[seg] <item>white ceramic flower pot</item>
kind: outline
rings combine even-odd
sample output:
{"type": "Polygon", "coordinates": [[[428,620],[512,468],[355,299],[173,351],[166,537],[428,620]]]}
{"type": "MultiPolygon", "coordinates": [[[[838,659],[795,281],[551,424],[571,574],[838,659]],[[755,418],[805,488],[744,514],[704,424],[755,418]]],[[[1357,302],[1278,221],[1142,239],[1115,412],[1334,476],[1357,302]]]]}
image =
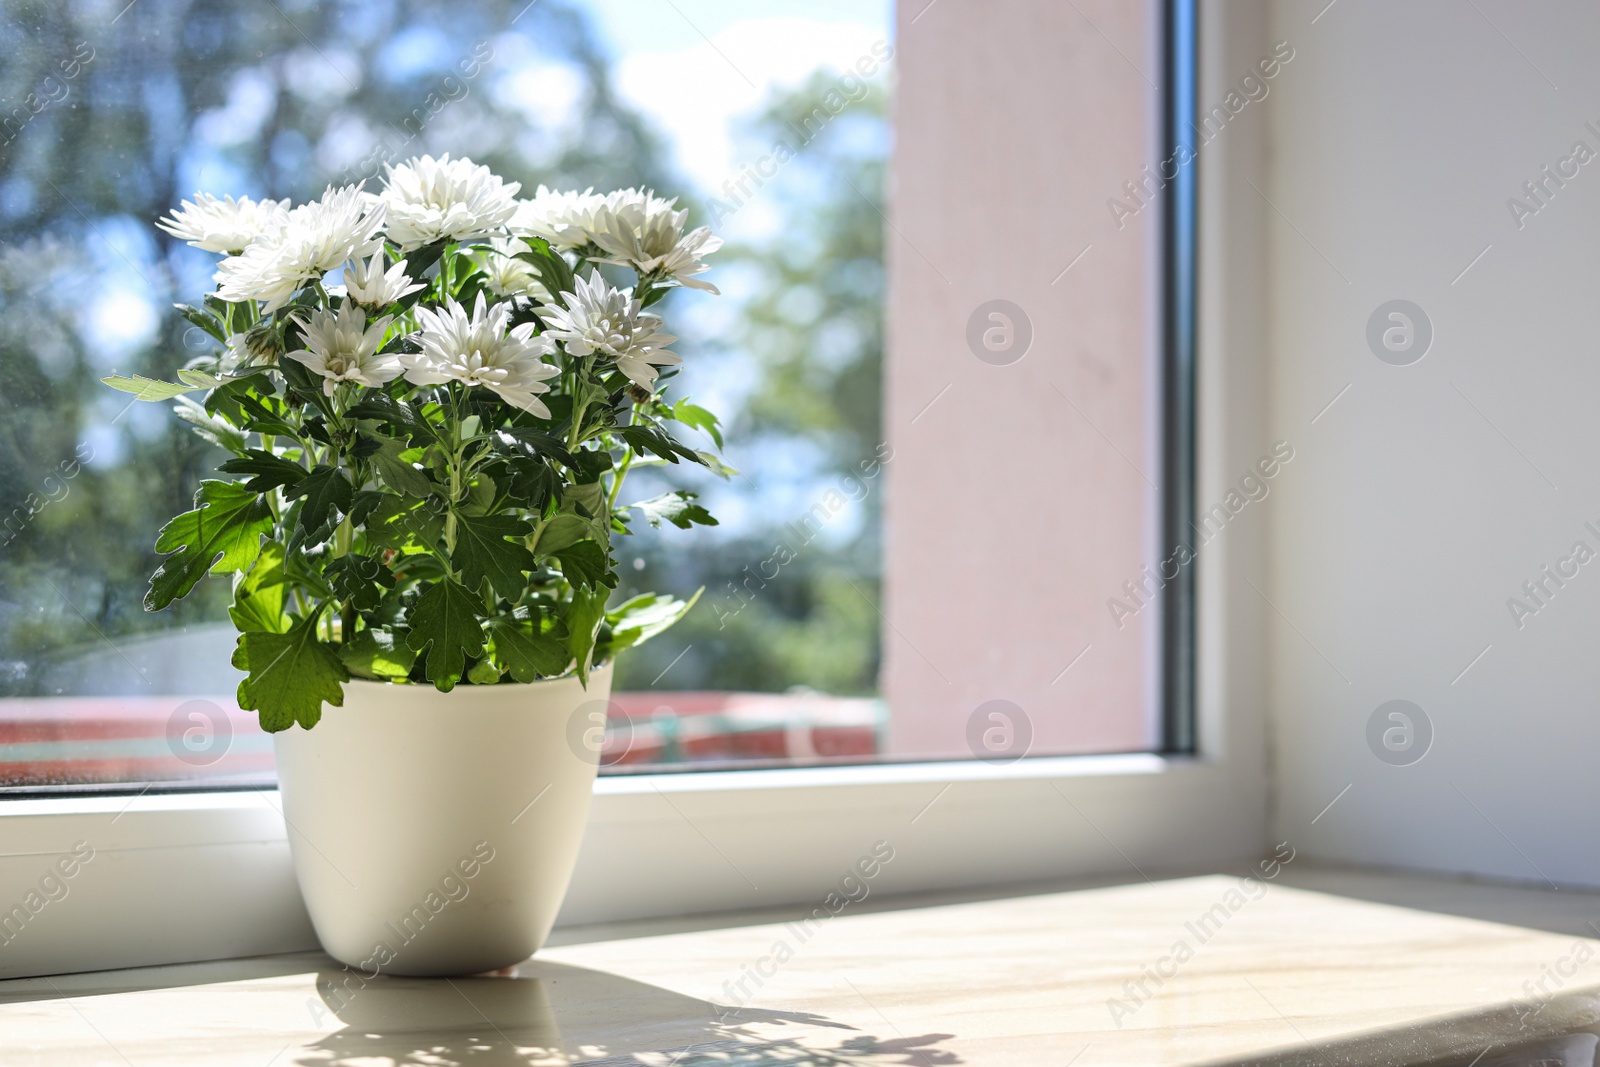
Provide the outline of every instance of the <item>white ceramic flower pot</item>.
{"type": "Polygon", "coordinates": [[[598,738],[611,681],[610,665],[592,672],[585,691],[574,678],[488,686],[463,684],[444,695],[429,686],[350,681],[342,708],[327,707],[314,730],[291,729],[274,735],[282,802],[297,877],[319,940],[330,955],[368,974],[423,976],[475,974],[521,962],[541,947],[562,902],[584,832],[598,760],[598,738]]]}

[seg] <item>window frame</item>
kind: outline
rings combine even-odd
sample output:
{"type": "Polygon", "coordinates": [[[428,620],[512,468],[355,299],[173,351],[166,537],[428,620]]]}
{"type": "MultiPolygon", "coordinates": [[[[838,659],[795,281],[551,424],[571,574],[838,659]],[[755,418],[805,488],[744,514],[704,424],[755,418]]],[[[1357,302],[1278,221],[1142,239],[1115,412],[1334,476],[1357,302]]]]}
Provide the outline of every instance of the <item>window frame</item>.
{"type": "MultiPolygon", "coordinates": [[[[1242,579],[1261,580],[1266,531],[1242,522],[1191,568],[1194,579],[1192,750],[1155,753],[1031,758],[1003,766],[964,761],[609,776],[598,780],[587,834],[561,925],[818,902],[876,840],[897,849],[873,889],[904,893],[1109,876],[1139,878],[1225,866],[1259,857],[1268,842],[1268,780],[1265,733],[1267,610],[1242,579]]],[[[0,911],[22,898],[54,856],[85,840],[97,853],[71,884],[76,905],[50,907],[0,951],[0,978],[304,950],[316,944],[294,881],[287,834],[272,790],[16,798],[0,802],[0,911]]],[[[1264,368],[1265,218],[1247,180],[1264,171],[1264,126],[1241,122],[1201,155],[1206,178],[1196,186],[1193,491],[1220,496],[1270,439],[1264,368]]],[[[1197,32],[1199,97],[1221,99],[1232,71],[1247,68],[1267,46],[1266,7],[1252,0],[1208,8],[1197,32]]],[[[917,12],[903,9],[896,16],[902,32],[917,12]]]]}
{"type": "MultiPolygon", "coordinates": [[[[1196,525],[1196,231],[1197,167],[1178,165],[1166,191],[1161,221],[1161,362],[1162,492],[1159,543],[1163,552],[1191,541],[1196,525]]],[[[1195,565],[1180,563],[1163,591],[1161,623],[1161,752],[1192,755],[1196,750],[1196,644],[1195,565]]],[[[1186,140],[1185,129],[1195,128],[1198,46],[1196,0],[1165,0],[1162,33],[1163,67],[1167,74],[1161,123],[1160,160],[1176,159],[1176,146],[1186,140]]]]}

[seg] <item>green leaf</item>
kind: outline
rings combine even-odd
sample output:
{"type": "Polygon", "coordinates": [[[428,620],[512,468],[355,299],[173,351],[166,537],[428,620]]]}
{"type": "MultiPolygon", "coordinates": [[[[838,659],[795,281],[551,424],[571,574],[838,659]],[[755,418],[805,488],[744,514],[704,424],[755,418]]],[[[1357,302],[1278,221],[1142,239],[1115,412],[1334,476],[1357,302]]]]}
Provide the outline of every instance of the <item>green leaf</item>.
{"type": "MultiPolygon", "coordinates": [[[[331,409],[331,401],[324,392],[322,379],[314,374],[307,366],[295,360],[279,359],[276,368],[283,378],[286,386],[285,398],[292,405],[310,404],[326,417],[331,409]]],[[[289,351],[303,346],[290,340],[281,331],[279,336],[283,337],[289,351]]]]}
{"type": "Polygon", "coordinates": [[[255,402],[253,394],[259,391],[271,392],[271,385],[264,373],[255,373],[242,378],[231,379],[210,391],[205,399],[204,406],[208,412],[222,415],[235,425],[243,428],[254,429],[259,428],[248,423],[254,413],[245,409],[245,401],[255,402]]]}
{"type": "Polygon", "coordinates": [[[468,484],[465,495],[458,505],[460,514],[474,516],[481,516],[490,512],[499,492],[498,487],[492,477],[481,471],[474,475],[468,484]]]}
{"type": "Polygon", "coordinates": [[[421,277],[424,272],[441,258],[446,246],[446,241],[440,240],[410,251],[406,255],[409,271],[412,277],[421,277]]]}
{"type": "Polygon", "coordinates": [[[496,432],[496,440],[501,446],[534,458],[552,458],[570,468],[576,467],[576,460],[559,437],[545,432],[523,427],[511,427],[496,432]]]}
{"type": "Polygon", "coordinates": [[[209,312],[180,303],[173,306],[188,322],[199,327],[215,340],[222,344],[226,345],[226,334],[221,322],[209,312]]]}
{"type": "Polygon", "coordinates": [[[346,412],[347,416],[353,419],[383,422],[408,434],[417,434],[432,436],[433,430],[409,406],[393,399],[386,394],[375,390],[369,390],[363,393],[363,398],[346,412]]]}
{"type": "Polygon", "coordinates": [[[283,610],[286,598],[285,551],[281,543],[270,541],[263,546],[257,560],[248,572],[239,576],[235,583],[233,603],[228,613],[239,631],[286,632],[293,623],[283,610]]]}
{"type": "Polygon", "coordinates": [[[511,514],[475,517],[458,514],[455,546],[451,558],[452,565],[460,572],[462,581],[468,588],[477,589],[486,576],[498,595],[514,601],[519,598],[527,583],[525,572],[536,566],[534,557],[521,542],[532,530],[527,522],[511,514]]]}
{"type": "Polygon", "coordinates": [[[203,371],[187,368],[181,368],[177,372],[180,381],[195,388],[210,389],[222,384],[224,379],[203,371]]]}
{"type": "Polygon", "coordinates": [[[629,505],[628,509],[638,508],[652,527],[658,529],[664,519],[680,529],[689,529],[692,524],[715,526],[719,523],[704,507],[694,502],[697,498],[697,494],[685,491],[674,491],[654,498],[629,505]]]}
{"type": "Polygon", "coordinates": [[[722,459],[712,453],[697,449],[696,454],[698,461],[710,469],[719,476],[725,479],[729,479],[739,474],[738,470],[725,463],[722,459]]]}
{"type": "Polygon", "coordinates": [[[608,657],[621,650],[641,644],[664,631],[681,619],[695,604],[704,591],[703,587],[686,601],[664,594],[641,594],[605,614],[610,634],[608,639],[603,633],[596,650],[599,654],[608,657]]]}
{"type": "Polygon", "coordinates": [[[196,494],[197,509],[178,515],[161,529],[154,549],[159,553],[170,553],[152,577],[144,602],[146,610],[155,611],[186,595],[207,572],[226,573],[248,569],[261,553],[261,537],[270,533],[273,521],[267,501],[240,484],[219,480],[203,480],[196,494]]]}
{"type": "Polygon", "coordinates": [[[545,531],[541,531],[539,551],[547,551],[544,547],[546,536],[554,536],[559,532],[565,543],[587,536],[600,540],[609,538],[610,518],[606,488],[598,482],[564,484],[560,489],[560,505],[558,513],[545,522],[545,531]],[[562,516],[575,518],[586,525],[589,532],[571,538],[572,524],[557,524],[555,520],[562,516]]]}
{"type": "Polygon", "coordinates": [[[305,479],[308,472],[301,466],[282,457],[261,449],[246,449],[241,456],[228,460],[219,466],[219,471],[223,473],[253,476],[244,486],[252,492],[265,493],[278,486],[292,486],[305,479]]]}
{"type": "Polygon", "coordinates": [[[353,495],[351,507],[348,516],[353,527],[364,528],[368,520],[383,503],[394,495],[374,490],[357,490],[353,495]]]}
{"type": "Polygon", "coordinates": [[[552,248],[544,238],[527,238],[530,252],[519,255],[534,268],[545,288],[555,300],[560,301],[562,292],[573,292],[575,288],[573,271],[560,252],[552,248]]]}
{"type": "Polygon", "coordinates": [[[109,376],[101,379],[103,383],[121,391],[134,394],[136,400],[149,401],[165,401],[184,394],[201,390],[206,387],[165,382],[138,375],[130,377],[109,376]]]}
{"type": "Polygon", "coordinates": [[[352,673],[370,679],[395,679],[408,677],[418,654],[392,631],[363,629],[341,647],[339,654],[341,660],[352,673]]]}
{"type": "Polygon", "coordinates": [[[304,500],[295,502],[283,513],[282,526],[289,531],[287,550],[292,558],[298,558],[317,549],[332,539],[339,521],[331,515],[321,527],[309,528],[302,521],[305,504],[304,500]]]}
{"type": "Polygon", "coordinates": [[[403,524],[412,535],[413,543],[421,547],[422,551],[431,551],[439,542],[443,534],[445,523],[445,514],[425,505],[414,508],[404,517],[403,524]]]}
{"type": "Polygon", "coordinates": [[[614,432],[625,440],[637,455],[652,454],[671,463],[678,463],[681,456],[695,462],[702,462],[698,452],[681,444],[666,434],[646,425],[637,424],[615,428],[614,432]]]}
{"type": "MultiPolygon", "coordinates": [[[[220,393],[228,394],[230,402],[237,405],[244,418],[228,417],[247,430],[290,437],[300,437],[299,433],[257,397],[250,394],[251,390],[245,389],[229,392],[234,383],[230,383],[211,394],[213,399],[220,393]]],[[[261,385],[262,380],[257,377],[247,380],[261,385]]],[[[273,397],[274,406],[281,406],[281,402],[273,397]]]]}
{"type": "Polygon", "coordinates": [[[427,589],[411,609],[409,617],[411,627],[407,640],[408,645],[419,654],[427,649],[425,676],[442,692],[449,692],[460,679],[465,668],[465,657],[481,655],[484,645],[484,631],[476,615],[477,596],[471,590],[447,577],[427,589]]]}
{"type": "Polygon", "coordinates": [[[576,662],[577,675],[586,689],[588,671],[592,664],[597,636],[605,615],[605,605],[610,591],[603,588],[589,590],[575,589],[566,620],[568,628],[567,648],[576,662]]]}
{"type": "Polygon", "coordinates": [[[253,631],[240,634],[232,665],[249,673],[239,684],[236,698],[241,709],[258,711],[262,729],[270,733],[285,730],[296,722],[308,730],[320,720],[322,705],[343,706],[343,684],[350,675],[338,656],[316,638],[316,625],[321,612],[315,612],[284,633],[253,631]]]}
{"type": "Polygon", "coordinates": [[[285,491],[285,498],[291,500],[305,497],[305,504],[300,514],[301,525],[309,532],[329,525],[331,511],[348,512],[352,501],[353,488],[348,478],[340,469],[321,463],[285,491]]]}
{"type": "Polygon", "coordinates": [[[526,612],[520,610],[515,616],[502,615],[487,620],[493,655],[498,663],[507,668],[513,679],[520,683],[529,683],[541,677],[552,677],[562,675],[574,658],[558,632],[539,632],[534,623],[525,617],[526,612]]]}
{"type": "Polygon", "coordinates": [[[614,586],[617,580],[609,571],[609,559],[606,550],[597,542],[591,539],[584,539],[551,554],[559,562],[563,574],[574,587],[614,586]]]}
{"type": "Polygon", "coordinates": [[[451,577],[453,573],[445,562],[432,552],[408,552],[394,560],[393,568],[398,581],[404,583],[414,582],[427,584],[451,577]]]}
{"type": "MultiPolygon", "coordinates": [[[[321,415],[314,415],[303,419],[301,426],[301,436],[332,446],[333,440],[327,425],[327,419],[321,415]]],[[[290,393],[287,398],[291,404],[305,402],[296,399],[294,394],[290,393]]],[[[314,395],[319,398],[323,397],[322,392],[318,389],[314,395]]],[[[301,366],[295,361],[290,361],[289,366],[301,366]]]]}
{"type": "Polygon", "coordinates": [[[602,475],[613,469],[614,461],[610,451],[603,449],[580,449],[574,455],[574,464],[573,469],[578,481],[582,483],[595,484],[602,475]]]}
{"type": "Polygon", "coordinates": [[[598,483],[591,482],[567,485],[562,491],[562,512],[573,513],[589,519],[597,519],[606,513],[606,494],[604,488],[598,483]]]}
{"type": "Polygon", "coordinates": [[[566,485],[561,492],[560,512],[541,523],[531,547],[539,556],[556,556],[580,541],[593,540],[600,546],[602,555],[609,551],[611,531],[611,519],[605,488],[598,483],[579,483],[566,485]]]}
{"type": "Polygon", "coordinates": [[[367,512],[362,524],[368,549],[388,548],[404,552],[429,552],[442,533],[443,520],[419,500],[382,492],[369,508],[362,508],[368,502],[362,493],[358,493],[352,505],[352,520],[356,519],[359,509],[367,512]]]}
{"type": "Polygon", "coordinates": [[[228,321],[233,305],[220,299],[214,294],[208,294],[203,299],[204,307],[221,321],[228,321]]]}
{"type": "Polygon", "coordinates": [[[336,595],[342,600],[348,600],[356,609],[369,610],[377,607],[386,592],[396,586],[396,579],[388,567],[380,560],[370,556],[352,553],[334,560],[327,565],[323,573],[336,595]]]}
{"type": "Polygon", "coordinates": [[[483,658],[475,662],[467,673],[467,680],[474,685],[487,685],[499,682],[503,673],[502,669],[489,658],[483,658]]]}
{"type": "Polygon", "coordinates": [[[322,574],[322,559],[309,557],[304,553],[297,553],[292,541],[285,547],[284,568],[285,578],[291,589],[311,597],[306,603],[310,603],[331,600],[335,594],[322,574]]]}
{"type": "Polygon", "coordinates": [[[706,433],[713,439],[719,450],[723,448],[723,441],[718,418],[708,410],[691,403],[685,398],[676,402],[671,409],[672,417],[683,424],[706,433]]]}
{"type": "Polygon", "coordinates": [[[190,424],[198,436],[219,447],[235,453],[244,451],[246,438],[244,433],[220,416],[208,413],[204,406],[186,396],[180,396],[175,400],[174,412],[179,419],[190,424]]]}
{"type": "Polygon", "coordinates": [[[636,296],[640,301],[641,308],[649,308],[662,299],[674,288],[678,288],[681,284],[674,278],[668,277],[641,283],[636,289],[636,296]]]}
{"type": "Polygon", "coordinates": [[[562,479],[548,462],[522,457],[513,457],[505,461],[505,465],[511,476],[507,486],[507,492],[525,511],[536,514],[542,514],[551,498],[557,494],[562,479]]]}
{"type": "Polygon", "coordinates": [[[417,497],[427,497],[432,489],[432,483],[424,473],[410,461],[402,457],[408,447],[402,442],[392,438],[374,436],[379,446],[373,458],[384,483],[395,491],[417,497]]]}
{"type": "Polygon", "coordinates": [[[584,518],[572,513],[560,513],[553,516],[540,527],[534,548],[540,555],[551,555],[581,540],[595,538],[594,520],[584,518]]]}

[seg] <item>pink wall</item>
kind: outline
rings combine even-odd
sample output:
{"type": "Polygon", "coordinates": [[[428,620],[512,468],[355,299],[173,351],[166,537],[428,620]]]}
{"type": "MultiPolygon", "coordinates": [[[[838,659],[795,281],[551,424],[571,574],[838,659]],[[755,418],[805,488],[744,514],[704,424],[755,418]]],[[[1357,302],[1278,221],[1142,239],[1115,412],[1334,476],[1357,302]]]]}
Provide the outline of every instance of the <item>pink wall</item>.
{"type": "Polygon", "coordinates": [[[1138,171],[1152,161],[1158,69],[1153,11],[1125,0],[979,4],[906,0],[898,9],[896,137],[891,184],[886,425],[896,455],[888,470],[884,688],[892,712],[891,752],[902,755],[968,755],[967,720],[979,705],[998,698],[1018,705],[1033,725],[1035,753],[1128,750],[1151,746],[1153,607],[1116,626],[1105,602],[1153,556],[1154,484],[1160,479],[1151,410],[1151,291],[1156,208],[1144,207],[1119,229],[1107,204],[1138,171]],[[968,319],[981,303],[1010,300],[1032,320],[1033,341],[1024,358],[1008,365],[986,364],[968,347],[968,319]],[[1064,676],[1059,673],[1088,645],[1089,650],[1064,676]]]}

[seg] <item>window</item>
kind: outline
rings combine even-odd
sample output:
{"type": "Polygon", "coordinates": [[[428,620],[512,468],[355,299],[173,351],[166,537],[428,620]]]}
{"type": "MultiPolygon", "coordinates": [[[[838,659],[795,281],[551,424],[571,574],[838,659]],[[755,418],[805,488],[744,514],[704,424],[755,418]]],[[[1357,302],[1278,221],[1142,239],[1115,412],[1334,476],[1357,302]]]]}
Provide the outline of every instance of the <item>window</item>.
{"type": "Polygon", "coordinates": [[[1193,68],[1193,27],[1148,5],[1041,6],[1019,19],[1015,41],[978,32],[982,8],[949,3],[900,14],[897,31],[886,3],[625,5],[609,2],[215,5],[147,0],[113,18],[5,4],[4,144],[0,146],[0,454],[0,788],[22,790],[186,783],[210,788],[271,783],[271,740],[233,706],[226,582],[212,581],[159,616],[140,610],[159,523],[182,508],[216,456],[163,408],[130,404],[95,381],[105,372],[169,373],[207,342],[165,309],[205,290],[214,257],[163,239],[149,223],[195,189],[303,198],[420,151],[465,153],[524,183],[684,190],[688,207],[730,242],[714,261],[723,299],[680,293],[686,390],[729,420],[730,481],[673,482],[706,494],[722,528],[635,536],[618,554],[644,586],[705,595],[687,621],[620,662],[608,771],[1059,754],[1189,748],[1191,601],[1153,580],[1191,509],[1191,279],[1192,167],[1164,198],[1149,166],[1172,140],[1193,68]],[[899,36],[921,32],[931,44],[904,51],[899,36]]]}
{"type": "MultiPolygon", "coordinates": [[[[1162,307],[1159,209],[1142,168],[1160,164],[1159,19],[1113,0],[992,5],[906,0],[894,14],[891,130],[882,247],[886,274],[883,426],[896,451],[883,480],[882,703],[891,758],[855,765],[681,774],[612,774],[601,779],[562,924],[681,914],[819,900],[873,840],[892,840],[900,855],[879,888],[886,893],[1195,868],[1256,859],[1266,842],[1265,667],[1272,612],[1240,579],[1259,576],[1259,507],[1232,522],[1213,516],[1271,440],[1264,397],[1267,206],[1244,178],[1264,188],[1263,109],[1253,106],[1204,141],[1195,192],[1195,496],[1213,518],[1197,564],[1193,757],[1161,755],[1160,640],[1152,608],[1127,599],[1119,631],[1105,602],[1134,575],[1108,565],[1114,590],[1086,581],[1065,601],[1052,558],[1044,579],[1016,562],[1048,541],[1070,565],[1147,537],[1154,569],[1162,498],[1150,486],[1109,504],[1110,471],[1125,455],[1166,492],[1155,408],[1162,307]],[[976,760],[964,734],[974,710],[994,698],[1075,724],[1064,737],[1039,731],[1028,760],[1003,749],[976,760]],[[996,297],[1025,307],[1039,340],[1009,367],[981,364],[964,338],[973,310],[996,297]],[[1049,425],[1072,422],[1071,452],[1027,453],[1030,405],[1052,379],[1075,404],[1042,412],[1049,425]],[[920,466],[921,493],[987,496],[1001,547],[947,526],[973,509],[919,496],[906,471],[920,466]],[[1138,350],[1142,396],[1092,388],[1108,377],[1099,352],[1138,350]],[[1047,339],[1064,337],[1074,377],[980,378],[1042,367],[1047,339]],[[1097,667],[1102,635],[1139,646],[1126,675],[1097,667]],[[919,682],[895,660],[916,655],[897,627],[946,674],[919,682]],[[940,424],[934,413],[960,399],[964,418],[940,424]],[[1147,751],[1057,760],[1050,752],[1147,751]],[[952,565],[992,572],[985,587],[952,565]],[[964,630],[945,618],[958,608],[972,616],[964,630]],[[1004,674],[989,645],[1020,668],[1004,674]],[[927,544],[923,567],[902,552],[927,544]],[[1032,688],[996,692],[1011,677],[1032,688]]],[[[196,793],[151,786],[142,795],[9,798],[0,804],[0,879],[20,886],[37,877],[34,857],[88,839],[110,858],[103,881],[79,881],[61,932],[8,946],[0,974],[23,975],[289,951],[315,943],[294,886],[285,831],[270,790],[216,791],[215,781],[264,781],[262,770],[219,763],[191,772],[196,793]]],[[[97,135],[116,153],[179,141],[174,77],[151,66],[162,47],[214,58],[227,24],[252,35],[244,59],[314,54],[267,4],[241,13],[139,2],[162,15],[142,24],[108,10],[81,29],[56,12],[4,23],[10,62],[0,74],[10,110],[31,91],[23,74],[62,60],[37,54],[37,41],[91,42],[96,58],[70,81],[76,93],[99,63],[98,121],[0,147],[0,215],[7,257],[37,237],[76,249],[124,289],[144,284],[112,245],[136,264],[150,214],[130,223],[114,197],[145,197],[152,213],[204,180],[192,166],[157,190],[126,160],[99,183],[77,179],[97,135]],[[56,191],[15,175],[61,152],[56,191]]],[[[4,500],[56,499],[26,515],[53,535],[0,545],[0,660],[52,664],[31,614],[76,612],[24,591],[67,572],[92,589],[105,566],[61,546],[74,529],[126,525],[148,485],[106,494],[76,471],[68,495],[41,480],[71,454],[90,421],[127,434],[128,416],[70,401],[59,418],[30,399],[92,357],[74,331],[92,326],[50,319],[45,258],[10,260],[0,347],[4,500]]],[[[1273,51],[1267,21],[1251,6],[1224,5],[1207,11],[1192,46],[1198,99],[1209,109],[1273,51]]],[[[21,714],[42,692],[35,667],[6,673],[4,759],[90,758],[61,744],[62,719],[21,714]]],[[[431,17],[432,5],[327,8],[288,4],[281,10],[309,33],[315,17],[340,17],[363,49],[431,17]]],[[[593,161],[623,159],[639,128],[596,120],[569,160],[577,181],[605,181],[593,161]]],[[[108,756],[169,758],[164,720],[196,694],[165,692],[141,741],[98,728],[108,756]]],[[[256,133],[211,167],[244,158],[261,181],[288,182],[305,161],[256,133]]],[[[515,27],[538,15],[540,48],[577,48],[573,10],[540,0],[515,27]]],[[[134,599],[104,605],[62,585],[89,619],[134,619],[148,561],[121,574],[134,599]]],[[[449,26],[482,40],[475,18],[503,29],[523,6],[451,4],[449,26]]],[[[170,471],[189,458],[156,425],[127,438],[170,471]]],[[[231,73],[218,61],[186,74],[226,111],[231,73]]],[[[81,696],[126,694],[138,671],[79,675],[81,696]]],[[[400,123],[420,100],[385,87],[372,104],[400,123]]],[[[720,44],[712,0],[676,0],[720,44]]],[[[482,106],[483,73],[435,121],[482,106]]],[[[94,116],[65,102],[13,126],[94,116]]],[[[139,794],[132,769],[102,773],[111,791],[139,794]]],[[[71,649],[101,641],[80,619],[71,649]]],[[[415,29],[389,55],[415,55],[415,29]]],[[[496,131],[500,122],[473,120],[463,130],[496,131]]],[[[598,45],[574,63],[597,70],[598,45]]],[[[285,116],[309,106],[284,95],[285,116]]],[[[60,783],[72,765],[37,776],[60,783]]],[[[329,59],[349,58],[318,36],[329,59]]],[[[230,130],[233,112],[206,128],[230,130]]]]}

